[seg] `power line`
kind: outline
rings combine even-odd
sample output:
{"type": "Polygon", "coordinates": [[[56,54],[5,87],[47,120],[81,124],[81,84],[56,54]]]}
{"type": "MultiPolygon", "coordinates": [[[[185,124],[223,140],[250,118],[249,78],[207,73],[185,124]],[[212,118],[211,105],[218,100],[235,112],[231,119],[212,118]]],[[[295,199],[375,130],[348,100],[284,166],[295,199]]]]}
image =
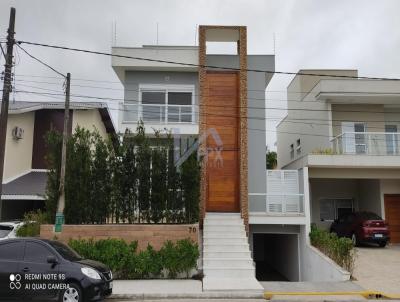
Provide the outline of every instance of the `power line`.
{"type": "MultiPolygon", "coordinates": [[[[200,112],[199,116],[225,117],[234,117],[232,118],[242,117],[241,115],[237,115],[217,114],[210,113],[202,114],[200,112]]],[[[337,126],[338,124],[334,125],[334,124],[325,123],[303,122],[297,122],[298,125],[299,124],[311,125],[311,126],[315,125],[315,126],[319,125],[332,126],[337,126]]],[[[132,113],[138,113],[138,110],[132,110],[113,108],[107,107],[111,111],[125,112],[132,113]]],[[[268,118],[260,117],[251,117],[247,116],[248,120],[268,120],[268,118]]],[[[382,123],[395,122],[400,122],[400,121],[390,121],[384,120],[386,121],[381,121],[382,123]]],[[[62,100],[60,98],[54,97],[54,93],[49,96],[58,100],[62,100]]],[[[370,129],[383,129],[380,127],[367,127],[370,129]]],[[[309,135],[314,136],[317,134],[305,133],[301,133],[304,135],[309,135]]],[[[258,129],[248,128],[252,130],[262,131],[264,129],[258,129]]],[[[351,120],[338,120],[336,121],[341,122],[349,121],[351,120]]],[[[40,93],[36,93],[35,91],[35,94],[43,95],[47,95],[48,94],[40,93]]],[[[276,130],[275,132],[277,133],[281,133],[280,131],[276,130]]],[[[291,133],[290,131],[290,134],[300,134],[298,133],[291,133]]],[[[289,121],[288,122],[296,123],[296,122],[289,121]]],[[[231,127],[231,125],[227,125],[227,127],[231,127]]],[[[372,122],[379,122],[377,121],[369,121],[372,122]]],[[[22,92],[20,91],[15,91],[18,92],[22,92]]],[[[80,105],[74,104],[78,106],[80,105]]],[[[329,137],[331,136],[326,136],[329,137]]]]}
{"type": "Polygon", "coordinates": [[[25,44],[46,47],[50,48],[66,50],[98,55],[107,56],[130,59],[153,62],[172,64],[176,65],[206,68],[227,70],[236,71],[242,71],[275,74],[293,75],[312,76],[322,77],[341,78],[361,79],[376,80],[388,80],[399,81],[399,78],[370,77],[361,76],[339,75],[333,75],[313,73],[294,72],[280,71],[263,70],[257,69],[245,69],[212,65],[204,65],[165,60],[156,59],[139,57],[132,56],[120,55],[109,53],[84,49],[62,46],[40,43],[32,42],[28,41],[18,40],[17,43],[20,44],[25,44]]]}
{"type": "MultiPolygon", "coordinates": [[[[326,109],[291,108],[269,107],[254,107],[248,106],[245,108],[252,109],[270,110],[293,111],[318,112],[332,112],[332,110],[326,109]]],[[[104,101],[121,101],[130,102],[133,104],[140,104],[138,100],[129,100],[123,98],[107,97],[94,96],[90,95],[71,94],[71,96],[81,98],[96,99],[104,101]]],[[[351,113],[400,113],[400,111],[392,111],[388,112],[386,111],[350,110],[334,110],[334,112],[351,113]]],[[[39,92],[20,90],[17,92],[34,94],[51,95],[59,96],[64,94],[56,93],[39,92]]],[[[226,107],[226,105],[205,105],[200,104],[195,106],[199,107],[226,107]]],[[[241,108],[244,106],[233,106],[233,108],[241,108]]],[[[124,105],[130,105],[129,104],[124,105]]]]}
{"type": "Polygon", "coordinates": [[[43,65],[50,69],[54,72],[60,75],[65,78],[67,76],[58,71],[54,68],[52,67],[48,64],[44,62],[38,58],[34,56],[24,49],[20,44],[16,44],[18,48],[19,48],[27,54],[28,56],[37,61],[43,65]]]}

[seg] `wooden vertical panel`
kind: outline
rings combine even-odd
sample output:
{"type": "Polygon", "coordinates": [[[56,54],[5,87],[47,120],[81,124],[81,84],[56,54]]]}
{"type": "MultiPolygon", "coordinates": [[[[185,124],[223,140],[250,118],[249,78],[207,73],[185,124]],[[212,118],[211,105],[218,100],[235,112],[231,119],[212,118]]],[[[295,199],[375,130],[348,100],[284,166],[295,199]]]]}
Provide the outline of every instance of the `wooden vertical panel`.
{"type": "Polygon", "coordinates": [[[400,243],[400,195],[389,195],[385,194],[384,196],[385,210],[385,219],[389,225],[389,229],[391,234],[391,243],[400,243]]]}

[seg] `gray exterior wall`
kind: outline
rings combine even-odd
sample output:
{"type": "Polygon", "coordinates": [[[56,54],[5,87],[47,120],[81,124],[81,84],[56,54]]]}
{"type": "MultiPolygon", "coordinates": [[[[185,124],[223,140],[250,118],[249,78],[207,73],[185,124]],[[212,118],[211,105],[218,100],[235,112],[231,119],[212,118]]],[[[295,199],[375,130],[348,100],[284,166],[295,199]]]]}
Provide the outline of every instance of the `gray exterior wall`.
{"type": "MultiPolygon", "coordinates": [[[[195,104],[198,104],[198,72],[180,72],[158,71],[126,71],[125,75],[124,92],[124,104],[137,104],[139,101],[139,84],[153,84],[176,85],[195,85],[195,104]]],[[[124,112],[124,116],[132,113],[124,112]]]]}

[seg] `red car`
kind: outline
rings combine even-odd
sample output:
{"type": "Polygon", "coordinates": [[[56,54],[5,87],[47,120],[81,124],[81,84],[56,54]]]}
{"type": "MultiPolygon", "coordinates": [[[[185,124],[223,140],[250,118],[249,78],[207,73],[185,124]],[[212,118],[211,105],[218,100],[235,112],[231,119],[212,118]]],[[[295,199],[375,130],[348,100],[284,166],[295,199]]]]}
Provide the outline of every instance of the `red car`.
{"type": "Polygon", "coordinates": [[[352,239],[354,245],[356,246],[362,243],[377,243],[381,247],[385,247],[390,240],[390,232],[387,223],[375,213],[363,211],[364,212],[354,212],[345,214],[333,222],[330,228],[330,232],[336,233],[340,237],[347,237],[352,239]]]}

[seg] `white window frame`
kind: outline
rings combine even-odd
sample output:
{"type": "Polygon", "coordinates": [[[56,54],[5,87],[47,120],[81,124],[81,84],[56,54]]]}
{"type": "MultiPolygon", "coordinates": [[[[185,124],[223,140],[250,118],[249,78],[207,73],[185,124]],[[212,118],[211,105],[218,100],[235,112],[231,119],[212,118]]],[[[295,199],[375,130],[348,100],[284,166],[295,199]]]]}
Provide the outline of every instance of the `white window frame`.
{"type": "Polygon", "coordinates": [[[344,208],[342,207],[338,207],[338,201],[351,201],[351,207],[345,207],[347,208],[351,208],[353,212],[355,209],[355,199],[353,198],[332,198],[328,197],[330,198],[320,198],[318,202],[319,202],[319,219],[320,221],[333,222],[334,220],[339,218],[338,215],[338,208],[344,208]],[[321,202],[323,201],[329,201],[333,202],[334,212],[334,219],[329,219],[321,220],[321,202]]]}
{"type": "MultiPolygon", "coordinates": [[[[139,109],[139,113],[138,117],[141,118],[143,114],[142,109],[142,92],[165,92],[165,98],[164,102],[165,110],[165,119],[164,123],[168,124],[168,92],[188,92],[192,94],[191,100],[192,112],[192,119],[191,123],[194,124],[195,122],[195,85],[167,84],[139,84],[138,91],[139,95],[138,98],[139,109]]],[[[190,124],[186,122],[180,122],[178,123],[190,124]]],[[[164,104],[159,104],[162,105],[164,104]]]]}

